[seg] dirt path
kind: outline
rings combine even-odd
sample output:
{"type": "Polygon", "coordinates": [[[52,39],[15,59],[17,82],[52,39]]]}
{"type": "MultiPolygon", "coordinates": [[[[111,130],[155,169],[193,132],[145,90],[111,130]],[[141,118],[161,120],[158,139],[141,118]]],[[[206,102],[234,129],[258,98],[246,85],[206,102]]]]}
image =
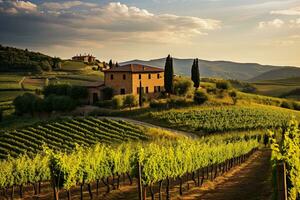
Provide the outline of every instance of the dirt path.
{"type": "Polygon", "coordinates": [[[121,120],[133,123],[139,125],[147,127],[156,128],[169,131],[174,133],[175,134],[182,135],[193,138],[197,138],[198,136],[192,133],[176,130],[159,126],[145,122],[140,121],[132,119],[121,117],[98,117],[101,118],[106,118],[116,120],[121,120]]]}
{"type": "Polygon", "coordinates": [[[272,188],[270,158],[270,151],[266,150],[263,150],[258,152],[255,156],[251,157],[247,162],[238,167],[234,169],[229,173],[224,176],[218,177],[214,182],[208,183],[202,188],[196,188],[192,190],[181,198],[178,199],[190,199],[213,200],[268,200],[272,199],[272,188]]]}

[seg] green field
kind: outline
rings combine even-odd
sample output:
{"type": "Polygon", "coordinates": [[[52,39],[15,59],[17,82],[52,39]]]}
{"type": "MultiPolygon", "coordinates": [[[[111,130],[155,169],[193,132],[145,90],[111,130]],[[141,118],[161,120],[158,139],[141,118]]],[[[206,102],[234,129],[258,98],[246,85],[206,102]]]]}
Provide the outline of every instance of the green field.
{"type": "Polygon", "coordinates": [[[72,71],[83,70],[88,66],[85,63],[77,61],[66,60],[62,62],[62,67],[61,69],[65,71],[72,71]]]}
{"type": "Polygon", "coordinates": [[[253,84],[257,89],[256,93],[268,96],[280,97],[280,96],[285,94],[297,88],[300,88],[300,77],[296,77],[298,78],[293,78],[274,80],[269,80],[257,82],[253,83],[253,84]]]}
{"type": "Polygon", "coordinates": [[[0,133],[0,157],[5,158],[8,154],[15,156],[26,152],[29,153],[36,153],[42,149],[44,144],[45,144],[52,149],[61,150],[70,150],[74,149],[76,144],[85,146],[89,146],[98,142],[110,143],[118,143],[131,140],[144,140],[148,138],[143,129],[139,127],[123,121],[118,121],[106,119],[88,118],[78,118],[74,119],[68,119],[46,123],[12,131],[7,131],[3,133],[0,133]]]}
{"type": "Polygon", "coordinates": [[[136,118],[139,118],[163,126],[185,131],[188,131],[200,134],[203,133],[217,133],[231,131],[236,131],[257,130],[281,127],[294,116],[300,119],[300,112],[274,107],[258,105],[253,106],[220,106],[194,107],[177,109],[173,109],[165,111],[153,111],[142,114],[136,118]]]}

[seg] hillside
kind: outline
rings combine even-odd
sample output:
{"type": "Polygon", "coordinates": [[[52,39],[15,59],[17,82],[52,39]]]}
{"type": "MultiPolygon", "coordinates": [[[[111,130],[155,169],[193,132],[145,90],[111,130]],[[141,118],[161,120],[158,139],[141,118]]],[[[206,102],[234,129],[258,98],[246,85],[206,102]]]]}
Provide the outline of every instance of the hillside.
{"type": "Polygon", "coordinates": [[[60,58],[53,58],[47,55],[42,54],[38,52],[34,52],[26,50],[11,47],[7,47],[0,45],[0,72],[35,72],[50,71],[57,66],[58,62],[60,62],[60,58]]]}
{"type": "Polygon", "coordinates": [[[286,67],[284,68],[274,69],[270,71],[264,73],[258,76],[251,79],[250,80],[251,82],[255,82],[265,80],[271,80],[284,79],[296,77],[300,77],[300,68],[296,67],[286,67]]]}
{"type": "MultiPolygon", "coordinates": [[[[262,65],[254,63],[241,63],[225,61],[215,61],[199,60],[200,68],[200,72],[202,77],[215,77],[227,79],[248,80],[258,76],[269,71],[283,68],[283,67],[267,65],[262,65]]],[[[174,58],[173,63],[174,61],[174,69],[176,74],[190,76],[190,72],[193,60],[194,59],[182,59],[174,58]]],[[[165,64],[165,57],[160,59],[156,59],[147,61],[141,60],[134,60],[122,63],[120,64],[134,63],[138,63],[147,65],[151,65],[163,68],[165,64]]]]}

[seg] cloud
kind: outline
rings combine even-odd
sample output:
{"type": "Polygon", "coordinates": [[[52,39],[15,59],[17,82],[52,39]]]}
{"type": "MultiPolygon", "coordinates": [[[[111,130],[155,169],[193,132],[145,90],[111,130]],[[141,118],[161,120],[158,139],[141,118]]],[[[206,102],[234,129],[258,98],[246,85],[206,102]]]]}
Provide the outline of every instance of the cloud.
{"type": "Polygon", "coordinates": [[[37,5],[28,1],[16,0],[1,0],[0,3],[0,12],[10,14],[16,14],[20,12],[23,13],[29,13],[37,11],[37,5]]]}
{"type": "Polygon", "coordinates": [[[4,42],[10,40],[18,41],[37,44],[47,45],[76,45],[75,41],[80,41],[81,44],[116,42],[123,43],[166,43],[170,43],[177,42],[186,43],[193,37],[199,35],[205,35],[209,32],[221,28],[221,21],[213,19],[208,19],[189,16],[182,16],[171,14],[156,14],[152,13],[147,10],[117,2],[109,3],[105,5],[88,4],[80,1],[69,1],[61,3],[55,2],[49,2],[38,5],[33,4],[35,8],[35,12],[26,12],[20,13],[17,4],[25,9],[25,3],[27,3],[27,11],[32,3],[23,1],[20,5],[20,1],[15,1],[16,4],[7,4],[5,12],[0,13],[0,23],[5,25],[0,28],[0,40],[4,42]],[[16,9],[17,13],[12,10],[8,12],[8,9],[16,9]]]}
{"type": "Polygon", "coordinates": [[[292,8],[284,10],[278,10],[272,11],[269,13],[276,15],[284,15],[293,16],[297,16],[299,15],[300,17],[300,7],[294,7],[296,8],[292,8]]]}
{"type": "Polygon", "coordinates": [[[279,19],[273,19],[275,20],[267,21],[263,21],[259,22],[258,28],[259,27],[261,29],[272,27],[270,28],[281,28],[285,23],[283,20],[279,19]]]}
{"type": "Polygon", "coordinates": [[[60,3],[56,2],[46,2],[42,4],[41,3],[41,8],[52,11],[55,10],[64,10],[69,9],[71,8],[80,6],[81,7],[95,7],[98,5],[96,4],[83,2],[81,1],[67,1],[65,2],[60,3]]]}

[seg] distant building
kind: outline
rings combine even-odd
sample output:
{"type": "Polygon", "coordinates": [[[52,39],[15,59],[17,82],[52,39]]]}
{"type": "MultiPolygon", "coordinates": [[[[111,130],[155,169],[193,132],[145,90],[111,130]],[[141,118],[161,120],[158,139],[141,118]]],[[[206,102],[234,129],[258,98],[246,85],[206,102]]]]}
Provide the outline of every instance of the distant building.
{"type": "Polygon", "coordinates": [[[79,54],[81,55],[77,55],[73,57],[72,58],[73,61],[80,61],[89,63],[94,62],[96,61],[96,57],[93,56],[89,54],[87,55],[83,55],[79,54]]]}
{"type": "Polygon", "coordinates": [[[138,95],[141,88],[143,93],[147,95],[151,95],[162,91],[164,87],[164,70],[160,68],[137,64],[128,64],[126,65],[112,68],[104,71],[104,81],[106,87],[110,87],[114,89],[114,94],[131,94],[138,95]],[[142,86],[140,89],[140,82],[142,86]]]}

